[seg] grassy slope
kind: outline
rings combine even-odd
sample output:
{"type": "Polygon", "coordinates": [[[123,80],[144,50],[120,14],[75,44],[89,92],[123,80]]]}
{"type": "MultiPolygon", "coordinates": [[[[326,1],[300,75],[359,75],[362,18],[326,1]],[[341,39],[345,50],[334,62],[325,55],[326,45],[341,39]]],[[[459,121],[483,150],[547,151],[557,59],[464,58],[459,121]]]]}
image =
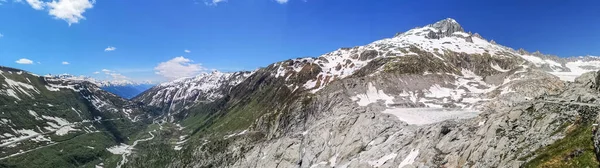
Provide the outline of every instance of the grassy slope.
{"type": "Polygon", "coordinates": [[[173,149],[173,145],[179,140],[178,138],[181,134],[181,133],[176,126],[170,123],[166,123],[162,125],[162,131],[157,123],[150,126],[144,131],[137,134],[135,139],[141,139],[151,137],[147,132],[155,130],[156,131],[152,133],[156,136],[152,140],[143,142],[139,142],[135,148],[136,154],[130,157],[130,161],[123,167],[165,167],[171,163],[177,157],[179,152],[173,149]]]}
{"type": "Polygon", "coordinates": [[[567,132],[565,137],[548,146],[541,149],[535,152],[537,155],[522,167],[558,167],[556,168],[565,167],[599,167],[599,164],[596,158],[592,139],[594,127],[589,123],[578,123],[580,124],[575,124],[566,130],[567,132]],[[583,152],[576,154],[578,150],[583,152]]]}
{"type": "MultiPolygon", "coordinates": [[[[57,144],[33,143],[31,141],[21,142],[21,146],[10,148],[0,148],[0,152],[8,152],[4,154],[0,153],[0,157],[3,157],[9,153],[14,153],[20,150],[27,151],[42,146],[46,146],[24,154],[12,157],[4,160],[0,160],[0,167],[92,167],[98,163],[103,162],[108,165],[115,165],[120,159],[120,155],[114,155],[108,152],[106,148],[117,144],[122,141],[126,141],[146,125],[142,123],[133,123],[125,119],[126,120],[107,121],[92,124],[97,128],[99,132],[91,133],[87,133],[80,131],[61,136],[53,135],[47,135],[57,144]],[[95,149],[88,148],[88,146],[92,147],[95,149]]],[[[46,82],[42,78],[31,75],[27,73],[18,74],[14,72],[9,74],[6,69],[2,69],[4,76],[0,76],[0,89],[6,89],[6,85],[2,85],[6,79],[4,77],[20,82],[32,85],[39,90],[40,94],[27,90],[33,94],[33,98],[19,92],[18,96],[23,100],[18,101],[11,96],[0,95],[0,118],[9,119],[12,123],[9,128],[7,125],[0,125],[0,132],[12,132],[11,129],[30,129],[40,132],[39,127],[46,125],[46,121],[37,120],[31,115],[29,115],[28,110],[33,110],[39,115],[53,116],[63,118],[71,122],[79,122],[86,119],[91,120],[98,115],[104,119],[124,118],[123,114],[97,111],[94,107],[77,92],[70,90],[61,89],[61,91],[50,91],[45,88],[46,82]],[[70,108],[76,109],[80,114],[80,116],[70,108]]],[[[111,95],[104,96],[115,100],[108,100],[112,102],[118,102],[117,98],[111,98],[111,95]]]]}
{"type": "Polygon", "coordinates": [[[111,137],[107,132],[95,132],[97,133],[82,134],[66,141],[59,142],[55,145],[39,149],[33,152],[10,158],[0,161],[0,167],[91,167],[101,162],[100,159],[110,158],[113,155],[106,150],[106,148],[114,145],[114,142],[111,137]]]}

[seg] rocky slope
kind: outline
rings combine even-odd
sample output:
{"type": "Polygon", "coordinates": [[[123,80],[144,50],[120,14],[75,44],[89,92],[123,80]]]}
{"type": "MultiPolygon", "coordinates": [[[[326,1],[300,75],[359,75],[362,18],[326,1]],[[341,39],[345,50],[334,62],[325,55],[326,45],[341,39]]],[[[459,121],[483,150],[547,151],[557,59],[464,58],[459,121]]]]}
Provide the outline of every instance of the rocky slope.
{"type": "Polygon", "coordinates": [[[105,148],[129,141],[129,137],[144,128],[144,122],[151,122],[150,110],[105,91],[101,90],[98,86],[85,80],[72,80],[53,77],[43,77],[20,70],[0,66],[0,167],[26,167],[39,166],[43,167],[62,166],[93,166],[114,155],[106,152],[105,148]]]}
{"type": "Polygon", "coordinates": [[[518,167],[523,166],[598,167],[592,131],[597,119],[596,104],[598,92],[594,82],[597,76],[593,71],[575,80],[573,76],[598,69],[596,57],[577,57],[565,59],[512,49],[484,39],[480,35],[466,32],[454,19],[446,19],[436,23],[397,34],[392,38],[380,40],[364,46],[340,49],[316,58],[302,58],[279,62],[258,70],[223,95],[200,104],[195,103],[180,109],[187,116],[172,120],[186,127],[175,131],[179,139],[175,144],[169,136],[150,143],[156,146],[172,145],[173,149],[163,151],[163,156],[147,151],[135,156],[130,166],[207,167],[518,167]],[[157,158],[162,161],[149,163],[142,161],[157,158]],[[565,74],[559,77],[552,74],[565,74]]]}
{"type": "Polygon", "coordinates": [[[245,72],[225,73],[217,71],[214,71],[210,73],[204,73],[194,77],[184,78],[169,82],[160,84],[142,93],[134,98],[133,100],[143,103],[150,106],[160,107],[164,113],[167,113],[167,116],[171,116],[197,103],[210,102],[220,98],[229,93],[230,89],[234,86],[238,84],[252,74],[251,72],[245,72]]]}

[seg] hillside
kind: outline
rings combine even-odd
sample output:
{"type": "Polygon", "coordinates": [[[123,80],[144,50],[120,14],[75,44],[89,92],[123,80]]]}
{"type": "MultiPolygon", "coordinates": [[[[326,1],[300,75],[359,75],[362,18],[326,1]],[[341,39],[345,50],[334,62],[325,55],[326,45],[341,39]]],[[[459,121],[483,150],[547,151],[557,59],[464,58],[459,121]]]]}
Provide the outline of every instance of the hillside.
{"type": "Polygon", "coordinates": [[[0,66],[0,167],[78,167],[83,166],[90,167],[101,163],[109,165],[116,165],[119,155],[114,155],[108,152],[106,148],[130,141],[132,136],[143,130],[151,121],[151,110],[110,93],[102,90],[96,85],[87,81],[69,80],[52,77],[43,77],[21,70],[0,66]]]}
{"type": "MultiPolygon", "coordinates": [[[[163,102],[151,105],[185,114],[168,121],[183,126],[166,129],[174,135],[154,139],[146,147],[162,147],[162,153],[147,151],[134,156],[130,166],[187,167],[405,167],[515,167],[532,165],[598,167],[591,129],[596,120],[597,87],[594,83],[600,62],[597,57],[580,57],[564,58],[512,49],[487,40],[478,34],[467,32],[454,19],[446,19],[429,25],[413,29],[363,46],[339,49],[316,58],[298,58],[275,63],[257,70],[238,84],[216,98],[199,101],[187,101],[185,108],[174,108],[170,96],[153,94],[152,99],[144,98],[146,102],[163,102]],[[567,157],[565,162],[552,162],[567,157]],[[161,160],[156,162],[143,162],[156,159],[161,160]],[[569,142],[576,139],[579,143],[574,144],[569,142]],[[163,147],[170,144],[172,150],[163,147]],[[574,78],[585,73],[584,77],[574,78]]],[[[197,81],[175,83],[174,88],[204,84],[197,81]]]]}

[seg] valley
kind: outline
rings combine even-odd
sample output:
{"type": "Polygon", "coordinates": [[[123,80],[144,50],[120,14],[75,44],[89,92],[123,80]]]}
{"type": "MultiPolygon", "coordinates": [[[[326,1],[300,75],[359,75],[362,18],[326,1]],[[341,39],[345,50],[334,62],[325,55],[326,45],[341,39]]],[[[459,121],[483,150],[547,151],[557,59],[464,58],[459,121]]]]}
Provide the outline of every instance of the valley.
{"type": "Polygon", "coordinates": [[[591,56],[566,58],[510,48],[467,31],[454,19],[448,18],[361,46],[341,48],[317,57],[296,58],[273,63],[253,71],[225,72],[213,71],[156,85],[136,96],[124,97],[106,91],[97,83],[78,78],[36,75],[19,69],[0,66],[0,167],[311,167],[599,167],[600,135],[596,130],[600,120],[600,57],[591,56]]]}

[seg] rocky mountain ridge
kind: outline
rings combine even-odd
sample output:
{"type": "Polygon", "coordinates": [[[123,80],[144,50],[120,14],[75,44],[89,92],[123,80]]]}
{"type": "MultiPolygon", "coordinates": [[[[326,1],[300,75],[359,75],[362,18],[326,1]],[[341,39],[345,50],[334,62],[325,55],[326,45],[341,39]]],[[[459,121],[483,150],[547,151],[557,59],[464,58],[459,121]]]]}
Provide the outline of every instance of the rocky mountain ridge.
{"type": "MultiPolygon", "coordinates": [[[[488,41],[478,34],[467,33],[454,19],[448,18],[427,26],[415,28],[403,33],[399,33],[392,38],[380,40],[364,46],[349,48],[343,48],[316,58],[303,58],[293,59],[277,63],[277,71],[272,74],[278,77],[285,77],[289,88],[293,90],[300,89],[310,90],[316,92],[332,81],[351,76],[374,60],[385,59],[393,59],[398,57],[413,56],[424,52],[431,53],[434,57],[439,59],[442,63],[446,61],[441,57],[445,52],[496,56],[510,58],[528,64],[522,67],[526,70],[529,66],[539,68],[556,76],[566,81],[573,81],[575,77],[586,72],[600,70],[600,58],[591,56],[562,58],[543,54],[539,52],[530,53],[522,49],[517,50],[497,44],[492,41],[488,41]],[[312,75],[309,80],[299,81],[294,78],[308,77],[306,75],[312,75]],[[304,77],[295,75],[308,69],[304,77]]],[[[489,66],[494,69],[491,71],[505,72],[514,67],[506,68],[492,61],[489,66]]],[[[154,100],[144,102],[170,102],[168,97],[153,95],[154,100]]],[[[468,77],[476,77],[481,83],[482,77],[472,73],[467,72],[468,77]]],[[[434,69],[424,68],[423,75],[431,74],[434,69]]],[[[380,65],[376,71],[371,73],[378,73],[385,70],[385,66],[380,65]]],[[[489,85],[480,83],[482,87],[489,85]]],[[[151,105],[159,105],[156,103],[151,103],[151,105]]],[[[182,84],[182,80],[176,83],[182,84]]],[[[443,90],[447,88],[438,87],[443,90]]],[[[455,70],[454,73],[462,70],[455,70]]]]}
{"type": "Polygon", "coordinates": [[[248,71],[242,72],[227,73],[216,71],[208,73],[203,73],[194,77],[184,78],[160,84],[142,93],[134,98],[133,100],[143,103],[147,105],[159,107],[169,116],[176,114],[180,111],[188,108],[196,103],[211,102],[222,97],[228,93],[232,87],[240,83],[253,73],[248,71]]]}
{"type": "MultiPolygon", "coordinates": [[[[595,94],[586,95],[586,87],[574,87],[582,84],[565,82],[551,73],[563,72],[582,73],[594,70],[595,66],[580,72],[582,63],[570,66],[572,62],[584,62],[569,60],[563,64],[536,54],[520,52],[484,39],[479,35],[467,33],[452,19],[446,19],[437,23],[398,34],[392,38],[380,40],[364,46],[340,49],[316,58],[299,58],[276,63],[258,70],[238,85],[233,87],[229,94],[220,99],[185,110],[189,115],[181,120],[186,129],[192,130],[180,154],[187,157],[175,158],[168,165],[172,167],[203,167],[207,166],[228,167],[516,167],[543,162],[546,157],[563,156],[560,152],[549,155],[536,155],[535,151],[544,151],[546,146],[561,142],[562,137],[573,134],[564,125],[588,129],[595,119],[581,121],[576,118],[592,118],[596,115],[584,104],[575,103],[571,106],[560,102],[573,99],[564,92],[575,92],[582,96],[591,97],[595,94]],[[540,97],[554,97],[555,101],[541,101],[540,97]],[[569,108],[555,108],[564,104],[569,108]]],[[[582,152],[596,156],[591,148],[583,148],[582,152]]],[[[594,65],[595,60],[591,58],[587,64],[594,65]]]]}

